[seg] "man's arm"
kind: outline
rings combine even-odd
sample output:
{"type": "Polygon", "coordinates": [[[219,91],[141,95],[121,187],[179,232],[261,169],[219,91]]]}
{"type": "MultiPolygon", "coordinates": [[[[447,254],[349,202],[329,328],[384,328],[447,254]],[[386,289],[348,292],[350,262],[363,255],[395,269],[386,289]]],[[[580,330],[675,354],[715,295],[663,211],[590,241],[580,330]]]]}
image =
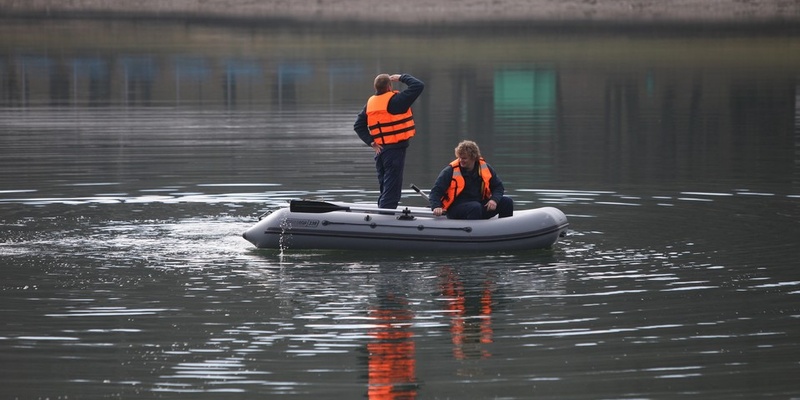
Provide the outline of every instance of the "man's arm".
{"type": "Polygon", "coordinates": [[[364,109],[358,114],[357,119],[354,125],[354,129],[359,137],[365,144],[369,145],[374,141],[368,129],[366,111],[366,106],[364,109]]]}
{"type": "Polygon", "coordinates": [[[425,86],[423,82],[408,74],[402,74],[399,79],[399,81],[407,85],[407,88],[393,96],[390,100],[387,107],[388,112],[392,114],[401,114],[407,111],[423,91],[425,86]]]}
{"type": "Polygon", "coordinates": [[[434,185],[431,189],[428,196],[431,209],[439,208],[443,206],[442,199],[452,179],[453,170],[451,166],[446,166],[440,173],[434,185]]]}
{"type": "Polygon", "coordinates": [[[504,186],[502,181],[497,174],[493,168],[489,164],[489,168],[492,174],[492,178],[491,178],[489,183],[491,192],[492,192],[491,199],[496,201],[495,202],[499,204],[501,199],[504,194],[504,186]]]}

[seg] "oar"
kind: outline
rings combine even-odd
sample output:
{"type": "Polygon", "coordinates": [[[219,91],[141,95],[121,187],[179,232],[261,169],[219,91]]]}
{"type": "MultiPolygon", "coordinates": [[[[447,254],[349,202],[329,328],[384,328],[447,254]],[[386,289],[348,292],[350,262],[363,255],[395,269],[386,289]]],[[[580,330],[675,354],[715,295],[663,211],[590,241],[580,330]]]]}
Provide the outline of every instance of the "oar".
{"type": "MultiPolygon", "coordinates": [[[[410,186],[410,187],[422,196],[426,201],[430,201],[428,195],[424,193],[421,189],[414,184],[412,183],[410,186]]],[[[446,214],[444,211],[442,215],[444,215],[446,214]]]]}
{"type": "Polygon", "coordinates": [[[418,187],[414,184],[413,183],[409,186],[418,193],[427,201],[429,201],[429,197],[418,187]]]}
{"type": "Polygon", "coordinates": [[[407,207],[403,209],[390,209],[369,207],[345,206],[322,201],[302,200],[290,200],[290,211],[294,212],[311,213],[324,213],[338,211],[347,211],[370,212],[382,214],[402,214],[407,215],[411,214],[426,215],[432,215],[432,211],[424,210],[411,210],[407,207]]]}

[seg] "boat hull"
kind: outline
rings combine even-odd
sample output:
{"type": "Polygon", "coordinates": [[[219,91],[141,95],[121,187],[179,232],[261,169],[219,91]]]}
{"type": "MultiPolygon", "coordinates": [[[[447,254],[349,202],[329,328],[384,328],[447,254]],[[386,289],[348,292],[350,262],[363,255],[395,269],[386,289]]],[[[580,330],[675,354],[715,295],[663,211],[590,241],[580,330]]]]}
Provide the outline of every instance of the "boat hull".
{"type": "Polygon", "coordinates": [[[388,215],[384,212],[366,209],[350,210],[347,203],[336,203],[349,210],[325,212],[298,212],[285,208],[278,209],[261,220],[243,234],[244,238],[259,248],[288,250],[301,249],[383,250],[442,251],[502,251],[539,249],[552,247],[566,231],[569,225],[566,216],[558,209],[550,207],[516,211],[514,216],[501,219],[495,218],[487,220],[455,220],[433,216],[427,208],[407,207],[408,212],[388,215]]]}

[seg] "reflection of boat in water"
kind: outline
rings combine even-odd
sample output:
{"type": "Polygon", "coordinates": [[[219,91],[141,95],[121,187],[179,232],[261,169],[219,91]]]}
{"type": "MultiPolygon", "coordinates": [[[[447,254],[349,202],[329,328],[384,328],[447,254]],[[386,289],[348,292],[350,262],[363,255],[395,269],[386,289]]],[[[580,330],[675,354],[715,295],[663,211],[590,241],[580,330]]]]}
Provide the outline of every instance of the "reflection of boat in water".
{"type": "Polygon", "coordinates": [[[512,217],[483,220],[456,220],[434,216],[429,209],[421,207],[405,207],[401,209],[382,209],[360,204],[299,200],[293,200],[288,207],[276,210],[245,232],[243,237],[259,248],[286,249],[317,249],[378,250],[393,249],[431,251],[502,251],[550,248],[566,231],[569,225],[563,212],[553,207],[547,207],[515,211],[512,217]]]}

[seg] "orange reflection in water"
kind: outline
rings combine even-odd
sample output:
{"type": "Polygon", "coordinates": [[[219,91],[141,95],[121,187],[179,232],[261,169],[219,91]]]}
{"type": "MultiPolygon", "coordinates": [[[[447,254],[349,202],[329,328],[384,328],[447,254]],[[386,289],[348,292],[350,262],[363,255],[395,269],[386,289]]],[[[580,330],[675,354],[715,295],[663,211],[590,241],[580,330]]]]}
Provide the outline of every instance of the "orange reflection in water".
{"type": "Polygon", "coordinates": [[[369,330],[369,334],[376,339],[367,345],[368,355],[368,397],[372,400],[386,400],[415,399],[417,394],[415,352],[415,344],[412,338],[411,323],[414,316],[406,306],[397,307],[398,304],[405,305],[405,301],[397,302],[398,298],[393,298],[393,306],[371,310],[369,316],[375,319],[376,326],[369,330]]]}
{"type": "Polygon", "coordinates": [[[443,295],[446,299],[446,309],[451,313],[450,328],[453,346],[453,354],[456,359],[461,360],[478,357],[483,358],[490,358],[491,354],[484,345],[494,342],[491,316],[492,310],[492,281],[484,280],[479,296],[471,296],[465,290],[463,282],[458,273],[452,267],[443,267],[440,276],[440,287],[443,295]]]}

